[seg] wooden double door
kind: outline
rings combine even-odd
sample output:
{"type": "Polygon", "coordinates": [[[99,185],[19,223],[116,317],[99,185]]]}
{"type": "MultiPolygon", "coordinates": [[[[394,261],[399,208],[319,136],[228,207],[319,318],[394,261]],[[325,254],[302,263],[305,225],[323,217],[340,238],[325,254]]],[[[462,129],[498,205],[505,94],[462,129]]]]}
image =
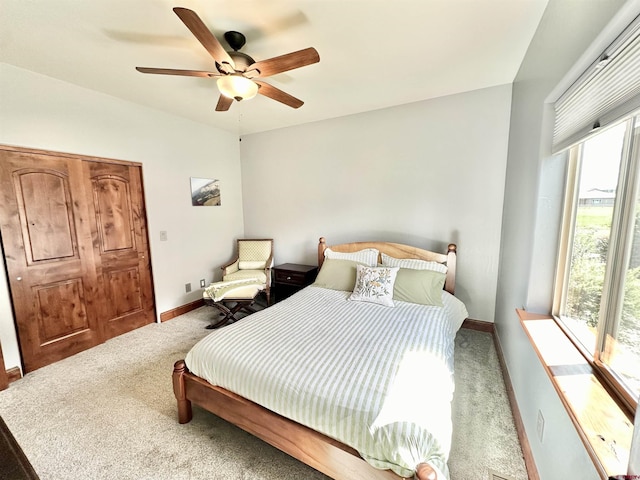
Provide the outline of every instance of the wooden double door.
{"type": "Polygon", "coordinates": [[[155,316],[141,169],[138,164],[49,152],[0,146],[0,227],[11,296],[24,368],[28,372],[97,345],[113,337],[154,321],[155,316]]]}

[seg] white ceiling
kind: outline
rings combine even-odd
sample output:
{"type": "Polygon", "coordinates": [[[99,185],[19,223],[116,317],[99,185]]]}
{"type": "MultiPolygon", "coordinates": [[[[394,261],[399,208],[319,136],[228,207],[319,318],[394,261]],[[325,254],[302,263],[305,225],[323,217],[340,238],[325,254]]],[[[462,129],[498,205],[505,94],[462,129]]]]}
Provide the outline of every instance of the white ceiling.
{"type": "Polygon", "coordinates": [[[0,61],[116,97],[241,134],[257,132],[398,105],[513,82],[548,0],[126,0],[0,0],[0,61]],[[214,79],[141,74],[133,68],[139,66],[215,71],[211,57],[171,9],[177,5],[194,10],[226,48],[222,33],[237,29],[248,37],[243,51],[258,61],[312,46],[318,50],[321,62],[270,77],[266,81],[306,102],[297,110],[262,96],[232,105],[228,112],[215,112],[218,93],[214,79]]]}

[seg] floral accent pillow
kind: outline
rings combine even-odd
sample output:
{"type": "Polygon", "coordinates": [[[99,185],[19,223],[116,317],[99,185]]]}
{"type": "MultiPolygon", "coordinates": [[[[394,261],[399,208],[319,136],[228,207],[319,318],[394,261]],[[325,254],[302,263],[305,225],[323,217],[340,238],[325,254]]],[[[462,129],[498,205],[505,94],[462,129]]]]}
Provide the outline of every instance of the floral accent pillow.
{"type": "Polygon", "coordinates": [[[356,266],[356,280],[353,292],[347,300],[367,302],[394,307],[393,299],[394,285],[399,267],[369,267],[358,264],[356,266]]]}

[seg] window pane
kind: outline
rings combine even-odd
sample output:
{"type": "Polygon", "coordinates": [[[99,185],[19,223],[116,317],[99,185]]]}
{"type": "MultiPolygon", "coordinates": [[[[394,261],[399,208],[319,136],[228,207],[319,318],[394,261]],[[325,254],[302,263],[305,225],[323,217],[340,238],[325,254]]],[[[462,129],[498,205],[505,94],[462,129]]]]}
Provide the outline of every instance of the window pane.
{"type": "Polygon", "coordinates": [[[626,124],[621,124],[583,142],[582,155],[579,168],[578,199],[575,222],[565,306],[562,318],[566,325],[584,346],[589,351],[593,354],[596,347],[597,330],[611,230],[623,141],[626,124]]]}
{"type": "MultiPolygon", "coordinates": [[[[605,349],[601,358],[614,371],[637,399],[640,394],[640,192],[635,199],[635,221],[631,241],[631,248],[625,276],[624,293],[621,316],[612,326],[606,337],[605,349]]],[[[640,142],[640,128],[636,127],[636,131],[634,135],[635,142],[640,142]]],[[[639,159],[640,145],[636,145],[635,149],[636,163],[639,159]]],[[[636,118],[636,126],[640,123],[636,118]]]]}

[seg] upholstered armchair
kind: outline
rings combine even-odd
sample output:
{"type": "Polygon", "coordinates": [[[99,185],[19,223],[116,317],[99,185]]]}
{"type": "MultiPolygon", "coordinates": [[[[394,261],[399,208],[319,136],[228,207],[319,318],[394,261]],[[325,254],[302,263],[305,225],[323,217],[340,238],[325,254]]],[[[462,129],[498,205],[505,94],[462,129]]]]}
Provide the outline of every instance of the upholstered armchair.
{"type": "Polygon", "coordinates": [[[261,283],[264,283],[267,302],[270,306],[271,268],[273,265],[273,239],[237,239],[237,257],[230,263],[222,267],[223,273],[223,281],[239,280],[255,278],[261,283]]]}

